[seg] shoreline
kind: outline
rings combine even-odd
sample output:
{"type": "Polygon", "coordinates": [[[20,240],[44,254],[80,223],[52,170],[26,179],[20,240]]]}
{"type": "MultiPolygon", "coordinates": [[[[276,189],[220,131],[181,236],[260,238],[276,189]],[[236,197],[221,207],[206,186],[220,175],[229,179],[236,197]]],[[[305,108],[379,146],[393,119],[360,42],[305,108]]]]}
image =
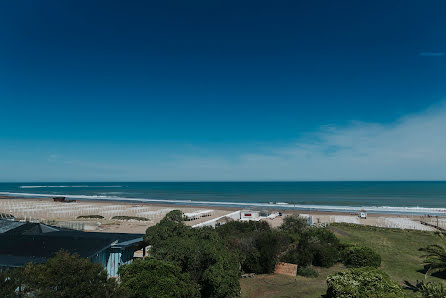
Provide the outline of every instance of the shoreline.
{"type": "Polygon", "coordinates": [[[207,207],[228,209],[232,210],[247,209],[261,210],[262,209],[272,209],[287,212],[309,212],[314,213],[321,212],[333,214],[344,214],[357,213],[361,210],[366,210],[368,214],[389,215],[424,216],[426,215],[446,217],[446,208],[442,207],[433,207],[377,206],[352,206],[330,205],[298,204],[279,202],[262,203],[256,202],[231,202],[180,200],[168,200],[158,199],[136,198],[113,197],[105,196],[73,195],[40,194],[28,193],[22,193],[0,192],[0,198],[19,199],[31,199],[35,200],[42,199],[51,199],[56,196],[62,196],[79,201],[92,202],[110,202],[136,204],[147,204],[161,206],[196,207],[207,207]]]}

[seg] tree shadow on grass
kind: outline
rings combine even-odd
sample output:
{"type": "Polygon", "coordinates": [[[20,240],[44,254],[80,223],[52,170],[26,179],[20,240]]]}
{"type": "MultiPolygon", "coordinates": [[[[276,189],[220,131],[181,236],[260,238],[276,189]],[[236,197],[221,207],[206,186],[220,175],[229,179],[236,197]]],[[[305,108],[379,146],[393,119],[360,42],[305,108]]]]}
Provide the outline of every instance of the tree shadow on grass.
{"type": "MultiPolygon", "coordinates": [[[[430,276],[436,277],[441,279],[445,279],[446,281],[446,271],[441,271],[439,272],[435,272],[430,274],[430,276]]],[[[428,269],[429,268],[425,268],[417,270],[417,272],[424,274],[426,274],[428,269]]]]}

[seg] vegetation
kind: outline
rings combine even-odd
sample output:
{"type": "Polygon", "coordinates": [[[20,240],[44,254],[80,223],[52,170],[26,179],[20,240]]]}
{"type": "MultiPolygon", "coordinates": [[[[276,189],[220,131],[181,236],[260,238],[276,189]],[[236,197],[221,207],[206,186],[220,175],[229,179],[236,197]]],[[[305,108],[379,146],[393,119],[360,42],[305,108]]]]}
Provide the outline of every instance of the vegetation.
{"type": "Polygon", "coordinates": [[[422,261],[423,252],[418,249],[427,245],[425,244],[442,244],[443,238],[436,233],[427,231],[407,230],[383,228],[351,224],[333,224],[331,227],[337,236],[344,244],[365,246],[371,248],[381,256],[381,269],[388,274],[393,279],[402,284],[406,281],[412,281],[424,279],[435,282],[442,280],[435,276],[425,276],[422,261]]]}
{"type": "Polygon", "coordinates": [[[292,244],[281,256],[281,261],[296,264],[300,266],[309,266],[311,265],[323,267],[330,267],[339,261],[341,248],[340,242],[333,232],[327,229],[321,228],[308,228],[303,230],[301,234],[294,235],[291,237],[298,237],[299,240],[292,244]]]}
{"type": "Polygon", "coordinates": [[[104,217],[100,215],[81,215],[76,218],[78,219],[103,219],[104,217]]]}
{"type": "Polygon", "coordinates": [[[318,273],[318,277],[311,278],[298,275],[293,277],[293,276],[274,274],[267,274],[257,275],[251,278],[245,278],[240,280],[242,292],[242,297],[250,298],[253,297],[259,298],[280,297],[294,297],[317,298],[321,298],[321,296],[325,295],[327,287],[326,280],[327,276],[331,274],[345,269],[342,264],[339,263],[330,268],[316,267],[312,267],[318,273]]]}
{"type": "Polygon", "coordinates": [[[342,257],[344,265],[351,268],[360,267],[371,267],[378,268],[381,264],[381,256],[372,249],[368,247],[353,245],[355,246],[348,246],[344,249],[342,253],[343,257],[342,257]]]}
{"type": "Polygon", "coordinates": [[[0,274],[1,282],[0,292],[2,297],[21,297],[25,296],[42,297],[123,297],[115,281],[107,278],[107,274],[101,265],[91,263],[89,260],[61,251],[54,257],[50,259],[44,264],[34,264],[30,263],[24,267],[11,271],[6,271],[0,274]]]}
{"type": "Polygon", "coordinates": [[[392,281],[386,273],[378,269],[370,267],[364,267],[360,268],[352,268],[346,271],[339,272],[328,276],[327,281],[328,287],[326,297],[358,297],[356,298],[365,297],[404,297],[402,289],[396,282],[392,281]]]}
{"type": "Polygon", "coordinates": [[[261,274],[273,272],[277,262],[279,253],[287,246],[290,240],[286,234],[273,230],[267,222],[242,222],[234,221],[221,226],[216,229],[219,235],[225,242],[229,244],[228,247],[237,252],[240,258],[242,272],[261,274]]]}
{"type": "Polygon", "coordinates": [[[442,245],[434,244],[428,246],[424,248],[420,248],[420,251],[426,253],[422,256],[426,259],[424,259],[424,267],[426,271],[426,274],[431,274],[437,272],[446,272],[446,248],[442,245]]]}
{"type": "Polygon", "coordinates": [[[112,219],[119,220],[129,220],[146,221],[150,221],[150,219],[142,217],[132,216],[113,216],[112,219]]]}
{"type": "MultiPolygon", "coordinates": [[[[329,227],[344,246],[368,246],[381,256],[381,264],[380,269],[388,274],[390,278],[402,285],[407,281],[425,280],[422,255],[426,253],[418,249],[429,244],[441,244],[445,241],[442,236],[435,232],[382,228],[351,224],[334,224],[329,227]]],[[[242,296],[247,297],[269,297],[273,296],[304,297],[319,297],[326,293],[327,285],[326,281],[327,275],[332,274],[338,271],[345,270],[344,266],[339,263],[329,268],[313,266],[320,276],[313,278],[309,278],[301,276],[293,277],[278,275],[259,275],[241,280],[242,296]]],[[[442,280],[437,273],[426,276],[425,283],[441,284],[442,280]]],[[[420,297],[421,292],[415,292],[411,289],[406,287],[405,293],[407,297],[420,297]]]]}
{"type": "Polygon", "coordinates": [[[413,285],[407,282],[406,285],[407,287],[424,298],[442,298],[446,297],[446,287],[441,283],[427,282],[421,281],[417,281],[416,285],[413,285]]]}
{"type": "Polygon", "coordinates": [[[169,213],[156,225],[147,229],[145,239],[152,246],[151,253],[153,257],[170,263],[181,268],[182,273],[187,273],[193,281],[199,285],[200,289],[200,294],[204,297],[232,297],[237,296],[240,290],[239,281],[240,276],[239,267],[239,259],[237,254],[226,247],[222,238],[218,235],[217,231],[211,228],[205,228],[195,229],[185,225],[180,211],[176,210],[169,213]]]}
{"type": "Polygon", "coordinates": [[[307,267],[299,266],[297,270],[297,275],[298,275],[306,277],[310,277],[314,278],[318,277],[319,274],[318,273],[313,267],[307,267]]]}
{"type": "Polygon", "coordinates": [[[426,268],[431,274],[442,269],[444,250],[440,244],[444,241],[437,233],[386,229],[347,224],[333,225],[330,229],[309,227],[304,219],[292,216],[285,218],[282,226],[277,229],[271,228],[267,222],[231,222],[216,228],[192,228],[184,224],[182,213],[176,210],[169,213],[158,224],[147,229],[144,240],[151,245],[150,258],[120,267],[121,285],[108,278],[102,266],[63,252],[44,264],[30,264],[21,269],[0,273],[0,297],[32,296],[39,297],[233,297],[241,295],[247,297],[286,296],[319,297],[325,293],[329,297],[384,297],[401,297],[403,291],[398,284],[407,283],[405,295],[423,297],[444,297],[444,285],[435,281],[440,280],[437,274],[427,275],[424,282],[411,286],[408,281],[424,278],[422,259],[424,255],[426,268]],[[298,264],[298,276],[292,277],[272,274],[278,260],[298,264]],[[239,279],[242,272],[260,274],[251,278],[239,279]],[[420,251],[415,243],[432,244],[420,251]],[[381,262],[381,270],[371,267],[378,267],[381,262]]]}
{"type": "Polygon", "coordinates": [[[136,260],[130,264],[119,267],[119,272],[121,280],[121,287],[128,297],[198,297],[199,293],[198,284],[192,281],[187,273],[182,273],[181,268],[170,263],[152,258],[148,258],[144,260],[136,260]]]}
{"type": "MultiPolygon", "coordinates": [[[[147,229],[145,239],[148,244],[152,245],[151,254],[154,258],[166,261],[180,268],[182,273],[187,273],[194,282],[199,285],[200,293],[202,297],[219,297],[238,296],[240,289],[240,271],[259,274],[272,273],[279,259],[301,265],[315,265],[329,267],[336,263],[340,258],[340,242],[330,230],[319,228],[310,228],[305,221],[297,217],[287,217],[280,229],[272,229],[267,222],[230,222],[214,229],[210,228],[192,228],[185,225],[180,211],[172,211],[156,225],[147,229]]],[[[301,273],[310,276],[317,276],[317,272],[313,268],[301,269],[301,273]]]]}
{"type": "Polygon", "coordinates": [[[17,294],[15,290],[21,285],[19,274],[19,270],[7,270],[5,271],[0,271],[0,297],[9,298],[13,297],[17,297],[17,294]]]}

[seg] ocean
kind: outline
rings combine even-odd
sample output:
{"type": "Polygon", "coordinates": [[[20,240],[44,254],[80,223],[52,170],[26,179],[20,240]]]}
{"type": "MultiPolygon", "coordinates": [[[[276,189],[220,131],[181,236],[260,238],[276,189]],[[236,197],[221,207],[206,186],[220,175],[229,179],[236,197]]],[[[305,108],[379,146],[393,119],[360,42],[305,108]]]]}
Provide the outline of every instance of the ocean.
{"type": "Polygon", "coordinates": [[[252,207],[263,208],[270,207],[281,209],[291,208],[305,210],[336,211],[356,211],[363,208],[370,212],[390,213],[437,214],[446,215],[446,181],[440,182],[404,182],[399,182],[124,182],[104,183],[100,182],[70,183],[0,183],[0,195],[31,197],[44,197],[63,196],[79,200],[100,200],[146,202],[169,204],[222,206],[247,208],[252,207]]]}

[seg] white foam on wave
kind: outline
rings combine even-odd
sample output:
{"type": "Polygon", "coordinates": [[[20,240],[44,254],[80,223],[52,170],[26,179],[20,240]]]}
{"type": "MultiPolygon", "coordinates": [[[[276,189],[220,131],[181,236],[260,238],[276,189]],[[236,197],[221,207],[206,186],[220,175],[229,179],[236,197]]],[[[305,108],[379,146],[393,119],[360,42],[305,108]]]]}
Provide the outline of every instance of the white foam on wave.
{"type": "MultiPolygon", "coordinates": [[[[441,214],[446,215],[446,208],[410,207],[380,206],[361,206],[357,207],[351,206],[321,205],[286,204],[281,204],[276,207],[284,209],[292,209],[318,211],[349,212],[358,212],[364,208],[367,212],[378,213],[416,214],[441,214]]],[[[147,202],[180,204],[197,205],[226,206],[255,207],[271,207],[275,205],[270,203],[240,202],[229,202],[207,201],[179,200],[154,199],[140,198],[129,198],[116,196],[96,195],[66,195],[56,194],[59,196],[64,196],[68,198],[77,199],[105,200],[116,201],[124,201],[147,202]]],[[[0,195],[30,197],[52,197],[56,196],[55,194],[20,193],[6,192],[0,192],[0,195]]]]}
{"type": "Polygon", "coordinates": [[[124,187],[119,185],[103,186],[83,185],[59,185],[55,186],[51,185],[33,185],[27,186],[29,185],[25,185],[23,186],[19,186],[19,188],[62,188],[90,188],[88,187],[97,188],[117,188],[124,187]]]}

